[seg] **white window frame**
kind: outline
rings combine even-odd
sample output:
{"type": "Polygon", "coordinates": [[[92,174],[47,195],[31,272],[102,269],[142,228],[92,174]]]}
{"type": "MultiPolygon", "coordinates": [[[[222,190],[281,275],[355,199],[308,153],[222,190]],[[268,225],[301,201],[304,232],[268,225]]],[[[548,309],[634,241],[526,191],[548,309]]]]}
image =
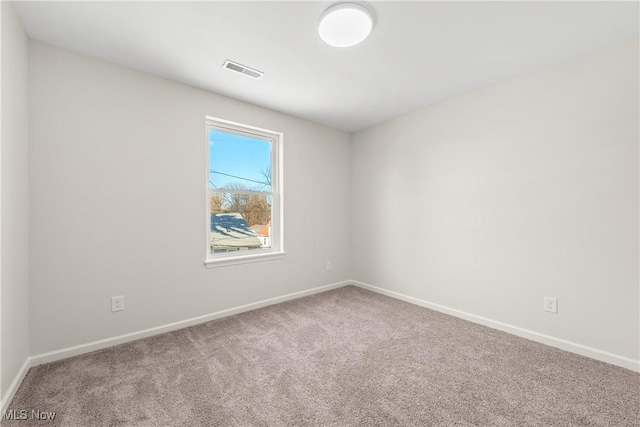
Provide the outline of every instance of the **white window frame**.
{"type": "Polygon", "coordinates": [[[206,153],[205,160],[206,172],[205,176],[206,202],[206,224],[205,267],[210,268],[283,258],[285,254],[284,248],[283,193],[283,133],[247,125],[211,116],[205,116],[206,126],[206,153]],[[271,248],[257,249],[249,251],[233,252],[210,254],[211,213],[209,179],[210,164],[209,166],[210,153],[209,130],[212,129],[270,141],[271,145],[271,191],[273,199],[271,218],[271,248]]]}

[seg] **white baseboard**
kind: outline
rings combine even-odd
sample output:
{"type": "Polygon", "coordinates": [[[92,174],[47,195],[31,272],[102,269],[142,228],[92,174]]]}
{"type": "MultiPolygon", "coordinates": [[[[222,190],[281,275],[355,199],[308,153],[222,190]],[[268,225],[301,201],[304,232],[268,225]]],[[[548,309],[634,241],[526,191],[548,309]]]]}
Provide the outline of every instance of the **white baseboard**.
{"type": "Polygon", "coordinates": [[[276,304],[282,302],[288,301],[342,287],[351,284],[351,281],[343,281],[260,301],[208,314],[152,328],[101,340],[40,354],[31,356],[27,358],[0,402],[0,418],[7,408],[30,368],[43,364],[52,362],[83,354],[155,335],[180,329],[218,319],[276,304]]]}
{"type": "Polygon", "coordinates": [[[420,306],[427,308],[499,330],[537,342],[567,351],[598,360],[637,372],[640,372],[640,360],[636,360],[597,349],[573,342],[504,323],[448,307],[416,298],[392,291],[377,287],[364,283],[352,280],[351,283],[364,289],[420,306]]]}
{"type": "Polygon", "coordinates": [[[62,349],[36,355],[31,357],[31,366],[36,366],[94,351],[120,344],[180,329],[218,319],[253,310],[279,303],[342,287],[351,284],[351,281],[343,281],[289,294],[260,301],[212,313],[176,322],[114,337],[62,349]]]}
{"type": "Polygon", "coordinates": [[[42,364],[64,359],[124,343],[159,334],[176,330],[283,302],[319,293],[349,285],[354,285],[384,295],[480,324],[554,347],[598,360],[635,371],[640,373],[640,361],[621,356],[565,340],[507,324],[458,310],[353,280],[350,280],[318,287],[256,302],[217,312],[127,334],[66,348],[28,357],[25,361],[5,394],[0,402],[0,416],[4,413],[30,368],[42,364]]]}
{"type": "Polygon", "coordinates": [[[4,397],[3,395],[0,404],[0,417],[3,416],[24,378],[31,367],[31,359],[29,356],[24,362],[8,389],[4,397]]]}

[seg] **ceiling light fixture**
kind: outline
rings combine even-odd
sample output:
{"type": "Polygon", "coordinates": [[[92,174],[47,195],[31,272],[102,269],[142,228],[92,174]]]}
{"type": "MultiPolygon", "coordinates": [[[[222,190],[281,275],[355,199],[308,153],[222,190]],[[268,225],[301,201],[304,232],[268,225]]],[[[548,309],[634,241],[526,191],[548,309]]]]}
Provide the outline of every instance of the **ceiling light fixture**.
{"type": "Polygon", "coordinates": [[[374,20],[372,12],[360,4],[352,3],[340,3],[330,7],[324,11],[320,18],[319,29],[319,34],[323,41],[332,46],[339,47],[347,47],[355,45],[361,42],[368,37],[373,27],[374,20]]]}

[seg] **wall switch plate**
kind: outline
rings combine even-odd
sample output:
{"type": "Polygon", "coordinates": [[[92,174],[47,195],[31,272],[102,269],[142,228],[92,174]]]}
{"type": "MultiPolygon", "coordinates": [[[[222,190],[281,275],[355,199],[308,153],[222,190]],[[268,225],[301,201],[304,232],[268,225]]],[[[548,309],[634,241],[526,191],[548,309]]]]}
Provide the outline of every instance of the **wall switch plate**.
{"type": "Polygon", "coordinates": [[[554,313],[558,313],[557,301],[558,302],[557,298],[545,296],[544,299],[544,311],[554,313]]]}
{"type": "Polygon", "coordinates": [[[332,269],[332,265],[331,261],[327,261],[326,264],[326,270],[328,271],[332,269]]]}
{"type": "Polygon", "coordinates": [[[111,298],[111,311],[114,312],[120,311],[124,310],[124,296],[115,296],[111,298]]]}

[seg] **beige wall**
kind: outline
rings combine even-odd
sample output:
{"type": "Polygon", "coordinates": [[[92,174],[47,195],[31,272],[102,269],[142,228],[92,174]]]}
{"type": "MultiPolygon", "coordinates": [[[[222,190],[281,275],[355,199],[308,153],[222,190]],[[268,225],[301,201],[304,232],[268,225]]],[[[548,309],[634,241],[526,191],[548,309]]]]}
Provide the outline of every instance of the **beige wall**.
{"type": "Polygon", "coordinates": [[[28,156],[28,41],[9,2],[2,1],[0,5],[2,22],[1,50],[2,54],[1,85],[1,192],[1,269],[1,380],[0,391],[4,402],[5,394],[29,355],[29,283],[28,279],[29,191],[28,156]]]}
{"type": "Polygon", "coordinates": [[[638,144],[639,140],[638,44],[636,40],[550,67],[385,123],[354,135],[352,153],[353,279],[395,292],[630,359],[639,360],[638,144]],[[542,311],[543,296],[559,297],[559,312],[556,316],[542,311]]]}
{"type": "Polygon", "coordinates": [[[350,135],[269,110],[38,43],[29,46],[8,2],[2,2],[2,395],[28,356],[80,345],[353,278],[372,285],[633,360],[639,360],[638,217],[638,41],[587,55],[350,135]],[[211,269],[204,268],[204,115],[211,115],[285,133],[285,259],[211,269]],[[544,295],[559,297],[559,315],[542,312],[544,295]],[[125,295],[125,312],[110,313],[110,296],[125,295]],[[325,262],[331,260],[334,269],[325,272],[325,262]]]}
{"type": "Polygon", "coordinates": [[[349,279],[348,189],[350,156],[350,135],[265,109],[53,47],[34,43],[30,44],[31,134],[31,287],[31,350],[33,355],[129,333],[349,279]],[[284,133],[285,259],[209,269],[204,267],[205,216],[205,114],[284,133]],[[125,295],[125,311],[117,313],[110,312],[110,296],[125,295]],[[325,271],[326,260],[332,260],[333,270],[325,271]]]}

